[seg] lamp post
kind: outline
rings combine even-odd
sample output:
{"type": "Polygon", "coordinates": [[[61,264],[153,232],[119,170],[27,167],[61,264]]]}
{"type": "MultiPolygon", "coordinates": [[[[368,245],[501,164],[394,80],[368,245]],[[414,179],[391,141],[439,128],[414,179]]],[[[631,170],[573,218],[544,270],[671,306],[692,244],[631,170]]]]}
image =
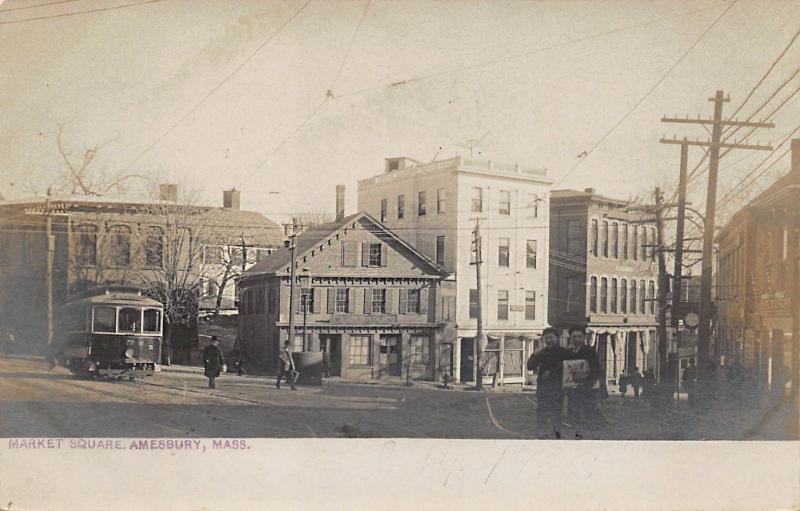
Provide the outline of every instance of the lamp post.
{"type": "Polygon", "coordinates": [[[311,277],[308,268],[303,268],[299,277],[301,289],[301,294],[303,306],[303,351],[305,352],[310,351],[307,338],[307,316],[309,305],[309,297],[311,290],[311,277]]]}

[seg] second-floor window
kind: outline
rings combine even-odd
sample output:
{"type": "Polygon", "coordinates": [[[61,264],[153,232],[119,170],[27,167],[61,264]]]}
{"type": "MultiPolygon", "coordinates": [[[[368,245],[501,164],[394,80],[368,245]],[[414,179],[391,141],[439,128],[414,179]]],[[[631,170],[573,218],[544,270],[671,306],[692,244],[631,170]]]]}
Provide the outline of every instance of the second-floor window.
{"type": "Polygon", "coordinates": [[[620,292],[621,293],[620,300],[620,308],[622,314],[626,314],[628,309],[627,305],[628,295],[627,283],[627,279],[621,279],[620,292]]]}
{"type": "Polygon", "coordinates": [[[655,314],[656,305],[655,296],[655,282],[651,280],[648,284],[648,288],[649,310],[650,314],[655,314]]]}
{"type": "Polygon", "coordinates": [[[482,188],[478,187],[472,187],[471,206],[471,212],[482,212],[483,208],[483,192],[482,188]]]}
{"type": "Polygon", "coordinates": [[[404,218],[405,214],[405,195],[402,194],[397,196],[397,218],[398,220],[402,220],[404,218]]]}
{"type": "Polygon", "coordinates": [[[350,309],[349,304],[349,288],[336,288],[335,301],[335,312],[340,313],[348,313],[350,309]]]}
{"type": "Polygon", "coordinates": [[[591,277],[590,282],[589,296],[590,304],[590,312],[595,313],[597,312],[597,294],[598,290],[597,281],[597,277],[591,277]]]}
{"type": "Polygon", "coordinates": [[[499,215],[510,215],[511,209],[511,195],[510,191],[504,190],[500,190],[499,193],[500,200],[499,201],[499,215]]]}
{"type": "Polygon", "coordinates": [[[641,280],[639,284],[639,310],[641,314],[646,314],[646,292],[645,281],[641,280]]]}
{"type": "Polygon", "coordinates": [[[510,238],[499,238],[498,243],[498,267],[509,267],[510,238]]]}
{"type": "MultiPolygon", "coordinates": [[[[656,245],[658,240],[657,239],[656,230],[653,226],[650,229],[650,239],[651,244],[656,245]]],[[[657,253],[657,250],[655,246],[651,248],[651,261],[655,262],[657,253]]]]}
{"type": "Polygon", "coordinates": [[[372,289],[371,298],[371,309],[372,313],[384,313],[386,308],[386,289],[372,289]]]}
{"type": "Polygon", "coordinates": [[[607,221],[602,221],[602,230],[601,234],[602,240],[602,254],[606,259],[609,255],[609,225],[607,221]]]}
{"type": "Polygon", "coordinates": [[[365,245],[368,249],[368,266],[377,267],[382,265],[382,261],[383,245],[380,243],[370,243],[365,245]]]}
{"type": "Polygon", "coordinates": [[[525,298],[525,320],[536,320],[536,299],[535,291],[526,291],[525,298]]]}
{"type": "Polygon", "coordinates": [[[131,228],[123,225],[119,225],[109,228],[109,254],[110,258],[109,262],[112,267],[123,268],[129,266],[131,261],[131,228]]]}
{"type": "Polygon", "coordinates": [[[526,240],[526,268],[537,268],[537,240],[526,240]]]}
{"type": "Polygon", "coordinates": [[[86,225],[79,225],[76,229],[78,234],[76,256],[76,262],[79,267],[92,267],[96,265],[97,259],[97,227],[93,225],[84,224],[86,225]]]}
{"type": "Polygon", "coordinates": [[[632,224],[631,229],[631,252],[633,260],[638,260],[639,249],[638,244],[638,230],[636,226],[632,224]]]}
{"type": "Polygon", "coordinates": [[[163,264],[163,250],[164,246],[163,235],[163,230],[158,227],[148,227],[145,239],[145,265],[152,268],[161,267],[163,264]]]}
{"type": "Polygon", "coordinates": [[[509,294],[508,290],[498,290],[497,319],[500,320],[507,320],[509,313],[509,294]]]}
{"type": "Polygon", "coordinates": [[[628,224],[622,224],[621,233],[621,238],[620,242],[622,259],[627,261],[628,257],[628,224]]]}
{"type": "Polygon", "coordinates": [[[641,238],[640,253],[640,257],[642,261],[647,261],[648,255],[648,249],[647,244],[648,246],[647,227],[641,227],[641,238]]]}
{"type": "Polygon", "coordinates": [[[616,314],[618,311],[618,281],[615,277],[611,279],[610,300],[610,312],[616,314]]]}
{"type": "Polygon", "coordinates": [[[384,198],[385,199],[381,199],[380,204],[380,220],[381,222],[385,222],[387,218],[388,212],[388,200],[384,198]]]}
{"type": "Polygon", "coordinates": [[[314,305],[314,293],[312,288],[307,289],[302,289],[300,296],[300,303],[299,312],[313,313],[314,305]]]}
{"type": "Polygon", "coordinates": [[[437,213],[441,214],[446,212],[446,190],[443,188],[439,188],[437,191],[437,213]]]}
{"type": "Polygon", "coordinates": [[[478,289],[469,289],[469,318],[474,319],[478,317],[478,289]]]}
{"type": "Polygon", "coordinates": [[[602,277],[600,285],[600,312],[604,313],[608,313],[608,278],[602,277]]]}
{"type": "Polygon", "coordinates": [[[407,293],[406,313],[420,313],[420,289],[409,289],[407,293]]]}
{"type": "Polygon", "coordinates": [[[637,288],[637,284],[636,280],[632,280],[630,286],[630,310],[631,314],[636,314],[638,309],[637,288]]]}
{"type": "Polygon", "coordinates": [[[529,215],[533,215],[533,218],[538,218],[539,206],[541,200],[538,195],[539,194],[533,193],[528,193],[528,203],[527,207],[529,210],[529,215]]]}
{"type": "Polygon", "coordinates": [[[427,207],[426,206],[426,191],[418,191],[418,216],[425,216],[427,207]]]}
{"type": "Polygon", "coordinates": [[[445,262],[445,236],[436,236],[436,264],[439,266],[444,266],[445,262]]]}

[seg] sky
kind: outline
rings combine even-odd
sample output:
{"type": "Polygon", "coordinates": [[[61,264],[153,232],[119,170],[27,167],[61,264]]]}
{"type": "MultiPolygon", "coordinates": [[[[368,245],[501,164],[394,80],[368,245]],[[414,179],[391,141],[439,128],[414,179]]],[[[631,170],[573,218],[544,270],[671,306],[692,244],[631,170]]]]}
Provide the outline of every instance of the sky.
{"type": "MultiPolygon", "coordinates": [[[[0,192],[9,199],[43,192],[65,168],[55,139],[62,123],[64,144],[75,157],[105,141],[92,163],[93,172],[141,174],[199,189],[205,203],[222,205],[222,189],[241,188],[243,208],[259,211],[278,221],[296,215],[334,212],[335,184],[347,185],[347,212],[356,211],[356,181],[382,172],[385,157],[408,156],[424,162],[470,153],[459,145],[485,136],[474,156],[546,169],[558,188],[596,188],[600,193],[625,199],[650,194],[655,185],[672,191],[678,173],[679,147],[658,143],[663,134],[706,138],[703,127],[661,123],[662,114],[711,116],[713,105],[708,100],[718,88],[731,96],[725,111],[732,113],[800,27],[800,3],[792,0],[513,1],[315,0],[263,2],[223,0],[18,0],[0,4],[0,192]]],[[[745,118],[795,70],[800,57],[800,41],[786,54],[738,115],[745,118]]],[[[735,150],[721,162],[720,189],[725,192],[767,155],[735,150]]],[[[773,118],[776,128],[758,130],[752,140],[775,140],[797,127],[800,105],[796,96],[773,118]]],[[[762,186],[789,167],[788,156],[757,184],[762,186]]],[[[697,179],[690,190],[700,204],[706,179],[697,179]]],[[[690,169],[704,153],[701,148],[690,149],[690,169]]],[[[797,76],[777,99],[799,86],[797,76]]]]}

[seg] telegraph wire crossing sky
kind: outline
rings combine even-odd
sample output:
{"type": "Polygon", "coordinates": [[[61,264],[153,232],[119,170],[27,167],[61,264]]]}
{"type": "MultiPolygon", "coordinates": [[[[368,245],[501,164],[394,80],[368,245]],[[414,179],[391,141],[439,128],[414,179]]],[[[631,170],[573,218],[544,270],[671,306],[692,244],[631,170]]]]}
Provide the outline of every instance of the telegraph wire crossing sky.
{"type": "MultiPolygon", "coordinates": [[[[393,2],[377,0],[358,2],[202,2],[203,9],[180,2],[96,2],[77,0],[33,7],[37,2],[10,2],[0,5],[0,43],[9,57],[0,85],[7,121],[2,128],[0,193],[9,198],[31,195],[30,181],[45,182],[64,166],[55,143],[58,123],[69,122],[64,139],[75,155],[118,134],[120,139],[104,147],[94,164],[108,172],[128,171],[201,184],[205,201],[216,205],[220,189],[240,186],[244,208],[269,212],[330,213],[335,183],[348,186],[348,209],[354,210],[356,181],[382,172],[384,157],[404,155],[424,161],[469,153],[457,145],[490,132],[474,157],[547,168],[560,187],[594,187],[603,194],[627,199],[657,184],[673,182],[677,172],[677,151],[657,143],[669,127],[660,123],[662,114],[712,112],[707,98],[718,88],[731,95],[728,116],[745,97],[750,103],[737,114],[743,118],[792,72],[800,52],[791,46],[751,98],[748,93],[796,33],[800,6],[791,1],[679,2],[483,2],[393,2]]],[[[752,134],[764,140],[794,129],[798,102],[789,101],[775,115],[776,129],[752,134]]],[[[720,176],[723,191],[753,168],[744,156],[720,176]]],[[[700,161],[703,151],[692,151],[689,163],[700,161]]],[[[785,157],[774,168],[789,165],[785,157]]]]}

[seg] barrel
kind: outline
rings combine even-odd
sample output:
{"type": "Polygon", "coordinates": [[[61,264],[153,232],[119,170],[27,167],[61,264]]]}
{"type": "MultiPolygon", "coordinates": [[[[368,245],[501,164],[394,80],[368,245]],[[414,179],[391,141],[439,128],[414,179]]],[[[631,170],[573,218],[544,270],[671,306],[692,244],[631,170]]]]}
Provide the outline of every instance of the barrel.
{"type": "Polygon", "coordinates": [[[322,375],[323,365],[322,352],[292,352],[295,369],[300,373],[296,383],[303,385],[316,386],[322,386],[322,375]]]}

